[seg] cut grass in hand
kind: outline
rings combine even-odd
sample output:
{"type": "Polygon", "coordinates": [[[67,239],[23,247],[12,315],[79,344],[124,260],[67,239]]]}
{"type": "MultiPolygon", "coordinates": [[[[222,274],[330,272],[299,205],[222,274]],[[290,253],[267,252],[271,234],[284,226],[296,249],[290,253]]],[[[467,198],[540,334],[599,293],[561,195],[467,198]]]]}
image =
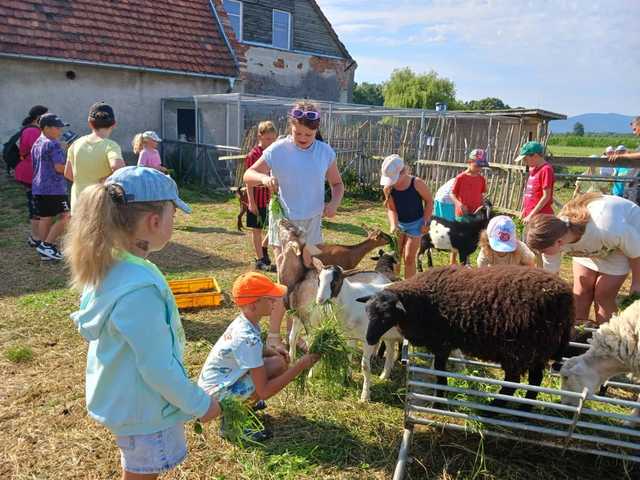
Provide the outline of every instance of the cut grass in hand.
{"type": "MultiPolygon", "coordinates": [[[[309,344],[309,353],[314,353],[320,355],[320,360],[315,364],[313,378],[319,380],[324,383],[343,386],[349,382],[352,349],[349,345],[341,323],[338,318],[339,308],[333,302],[313,307],[321,316],[320,323],[311,333],[311,338],[309,344]]],[[[305,370],[296,379],[296,384],[299,392],[304,392],[308,376],[305,370]]]]}
{"type": "Polygon", "coordinates": [[[264,430],[263,424],[247,404],[236,397],[228,396],[220,400],[220,404],[222,411],[222,426],[223,436],[231,442],[236,444],[242,447],[246,444],[260,444],[250,436],[254,433],[264,430]]]}

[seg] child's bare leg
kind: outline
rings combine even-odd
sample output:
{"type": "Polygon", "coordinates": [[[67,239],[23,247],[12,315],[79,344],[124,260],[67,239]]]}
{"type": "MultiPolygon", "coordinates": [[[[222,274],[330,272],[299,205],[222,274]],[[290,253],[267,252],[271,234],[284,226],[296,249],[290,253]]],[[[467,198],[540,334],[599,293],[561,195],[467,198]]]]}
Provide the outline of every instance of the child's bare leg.
{"type": "Polygon", "coordinates": [[[457,254],[457,250],[452,250],[451,249],[449,259],[450,257],[450,265],[454,265],[458,263],[457,254]]]}
{"type": "Polygon", "coordinates": [[[37,223],[37,227],[38,229],[36,237],[41,240],[46,241],[50,231],[53,223],[54,217],[41,217],[37,223]]]}
{"type": "Polygon", "coordinates": [[[69,214],[62,214],[56,223],[51,226],[45,240],[46,242],[51,244],[55,244],[57,240],[64,231],[69,219],[69,214]]]}
{"type": "Polygon", "coordinates": [[[252,231],[252,242],[256,255],[256,259],[260,259],[263,257],[262,252],[262,230],[254,228],[252,231]]]}
{"type": "Polygon", "coordinates": [[[403,254],[405,263],[405,273],[404,278],[407,279],[415,276],[416,272],[416,260],[418,251],[420,247],[421,241],[421,237],[410,237],[406,236],[407,240],[403,250],[403,254]]]}

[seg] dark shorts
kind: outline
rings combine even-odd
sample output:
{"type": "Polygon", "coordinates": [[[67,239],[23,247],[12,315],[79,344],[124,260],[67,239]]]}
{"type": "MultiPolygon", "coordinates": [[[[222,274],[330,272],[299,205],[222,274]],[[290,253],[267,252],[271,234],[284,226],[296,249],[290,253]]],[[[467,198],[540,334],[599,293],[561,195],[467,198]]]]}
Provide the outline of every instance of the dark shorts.
{"type": "Polygon", "coordinates": [[[53,217],[70,211],[68,195],[34,195],[34,199],[36,214],[40,217],[53,217]]]}
{"type": "Polygon", "coordinates": [[[254,215],[252,212],[248,211],[247,214],[247,227],[249,228],[262,229],[268,225],[268,213],[266,207],[258,208],[258,216],[254,215]]]}

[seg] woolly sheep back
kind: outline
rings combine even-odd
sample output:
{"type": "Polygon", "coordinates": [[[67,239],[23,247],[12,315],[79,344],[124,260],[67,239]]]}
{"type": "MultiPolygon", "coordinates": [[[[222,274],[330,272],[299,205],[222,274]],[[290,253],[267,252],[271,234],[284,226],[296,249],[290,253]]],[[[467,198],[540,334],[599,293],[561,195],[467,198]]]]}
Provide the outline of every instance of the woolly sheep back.
{"type": "Polygon", "coordinates": [[[573,298],[571,288],[557,276],[540,269],[517,266],[495,266],[475,269],[460,267],[447,267],[432,269],[386,289],[397,294],[408,314],[399,326],[404,335],[414,344],[426,346],[436,353],[459,347],[464,352],[483,359],[502,363],[503,367],[522,372],[534,364],[540,364],[559,355],[568,342],[570,330],[574,319],[573,298]]]}

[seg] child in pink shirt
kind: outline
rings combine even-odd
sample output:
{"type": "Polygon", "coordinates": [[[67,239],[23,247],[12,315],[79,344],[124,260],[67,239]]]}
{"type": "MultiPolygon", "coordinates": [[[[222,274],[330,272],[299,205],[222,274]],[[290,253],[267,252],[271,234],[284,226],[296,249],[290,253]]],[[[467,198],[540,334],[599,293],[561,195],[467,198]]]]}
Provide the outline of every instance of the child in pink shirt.
{"type": "Polygon", "coordinates": [[[134,153],[139,154],[137,166],[142,166],[156,169],[162,171],[163,173],[167,173],[167,169],[161,165],[161,158],[157,148],[158,144],[163,140],[153,131],[145,131],[145,132],[138,134],[134,137],[133,146],[134,153]]]}

